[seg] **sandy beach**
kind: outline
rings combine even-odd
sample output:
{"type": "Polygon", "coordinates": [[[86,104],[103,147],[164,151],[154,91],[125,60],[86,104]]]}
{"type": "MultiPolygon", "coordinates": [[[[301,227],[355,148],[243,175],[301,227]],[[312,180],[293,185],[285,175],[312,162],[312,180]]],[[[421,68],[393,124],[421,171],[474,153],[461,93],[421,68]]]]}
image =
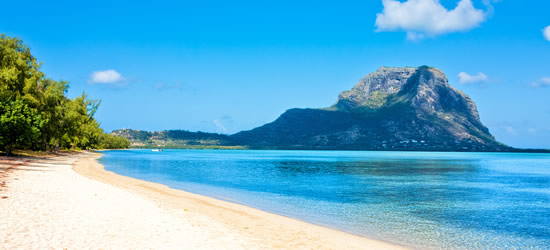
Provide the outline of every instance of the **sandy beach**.
{"type": "Polygon", "coordinates": [[[96,160],[101,154],[85,152],[46,158],[0,158],[0,208],[2,220],[0,227],[0,249],[42,249],[47,248],[96,249],[267,249],[281,248],[290,249],[399,249],[403,247],[380,241],[374,240],[315,225],[236,204],[169,188],[165,186],[118,175],[105,170],[96,160]]]}

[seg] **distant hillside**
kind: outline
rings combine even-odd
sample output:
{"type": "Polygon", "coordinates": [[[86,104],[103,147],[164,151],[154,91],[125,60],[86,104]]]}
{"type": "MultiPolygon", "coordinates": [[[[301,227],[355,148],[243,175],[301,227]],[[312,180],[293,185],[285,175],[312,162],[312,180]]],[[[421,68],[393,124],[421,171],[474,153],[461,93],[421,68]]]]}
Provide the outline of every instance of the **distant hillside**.
{"type": "Polygon", "coordinates": [[[110,132],[113,135],[120,136],[126,138],[131,142],[130,147],[135,148],[187,148],[191,149],[195,148],[200,149],[214,149],[218,148],[223,149],[239,149],[244,147],[235,144],[231,138],[227,135],[213,133],[197,132],[193,132],[182,130],[169,130],[156,132],[152,132],[140,130],[125,129],[121,129],[110,132]]]}
{"type": "Polygon", "coordinates": [[[253,148],[280,149],[379,150],[457,151],[510,151],[514,149],[496,141],[487,128],[481,123],[475,103],[466,95],[451,86],[442,71],[431,67],[424,66],[416,68],[392,68],[384,67],[360,80],[352,89],[341,93],[333,106],[322,109],[289,109],[275,121],[249,131],[243,131],[231,136],[234,141],[253,148]]]}

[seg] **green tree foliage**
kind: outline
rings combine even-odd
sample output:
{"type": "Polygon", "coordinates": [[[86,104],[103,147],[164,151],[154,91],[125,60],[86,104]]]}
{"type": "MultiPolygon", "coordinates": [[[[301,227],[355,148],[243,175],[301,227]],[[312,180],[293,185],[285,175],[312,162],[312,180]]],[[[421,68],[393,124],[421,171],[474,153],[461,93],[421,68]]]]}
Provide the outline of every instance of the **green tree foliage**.
{"type": "Polygon", "coordinates": [[[95,148],[126,148],[129,144],[128,140],[104,133],[99,124],[93,117],[99,107],[100,101],[90,99],[84,94],[74,99],[69,99],[65,95],[69,87],[68,83],[64,81],[57,81],[47,78],[40,68],[40,64],[31,54],[29,48],[25,46],[21,40],[0,34],[0,150],[4,151],[9,154],[12,150],[18,148],[40,150],[74,149],[95,148]]]}
{"type": "Polygon", "coordinates": [[[0,147],[5,149],[6,152],[10,152],[17,147],[32,147],[33,142],[37,141],[40,135],[40,130],[43,124],[43,120],[36,110],[32,109],[22,100],[17,100],[12,102],[0,102],[0,147]]]}
{"type": "Polygon", "coordinates": [[[99,148],[120,149],[124,148],[128,148],[131,142],[127,139],[119,136],[116,136],[109,134],[104,133],[100,135],[99,140],[99,148]]]}

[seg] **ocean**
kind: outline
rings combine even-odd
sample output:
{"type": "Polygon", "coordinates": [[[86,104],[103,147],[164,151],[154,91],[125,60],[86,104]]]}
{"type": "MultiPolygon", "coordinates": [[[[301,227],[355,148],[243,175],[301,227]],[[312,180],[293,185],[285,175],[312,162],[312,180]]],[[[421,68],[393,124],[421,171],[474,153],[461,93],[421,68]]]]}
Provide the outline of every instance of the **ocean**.
{"type": "Polygon", "coordinates": [[[155,153],[150,150],[135,150],[105,151],[99,161],[109,171],[143,180],[165,184],[173,188],[241,204],[278,214],[368,237],[416,248],[429,249],[509,249],[513,248],[550,249],[550,154],[508,153],[400,152],[328,151],[236,150],[167,150],[155,153]]]}

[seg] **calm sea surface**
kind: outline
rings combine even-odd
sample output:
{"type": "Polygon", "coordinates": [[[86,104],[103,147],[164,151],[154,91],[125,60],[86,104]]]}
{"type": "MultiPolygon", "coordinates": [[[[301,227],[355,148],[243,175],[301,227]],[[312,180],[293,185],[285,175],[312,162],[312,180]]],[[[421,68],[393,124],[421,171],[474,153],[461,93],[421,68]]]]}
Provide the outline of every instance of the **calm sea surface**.
{"type": "Polygon", "coordinates": [[[267,211],[373,238],[419,248],[452,248],[456,249],[519,248],[550,249],[550,154],[488,153],[377,152],[323,151],[264,151],[242,150],[166,150],[162,153],[149,150],[125,150],[121,151],[106,151],[99,161],[109,170],[123,175],[165,184],[171,187],[246,205],[267,211]]]}

